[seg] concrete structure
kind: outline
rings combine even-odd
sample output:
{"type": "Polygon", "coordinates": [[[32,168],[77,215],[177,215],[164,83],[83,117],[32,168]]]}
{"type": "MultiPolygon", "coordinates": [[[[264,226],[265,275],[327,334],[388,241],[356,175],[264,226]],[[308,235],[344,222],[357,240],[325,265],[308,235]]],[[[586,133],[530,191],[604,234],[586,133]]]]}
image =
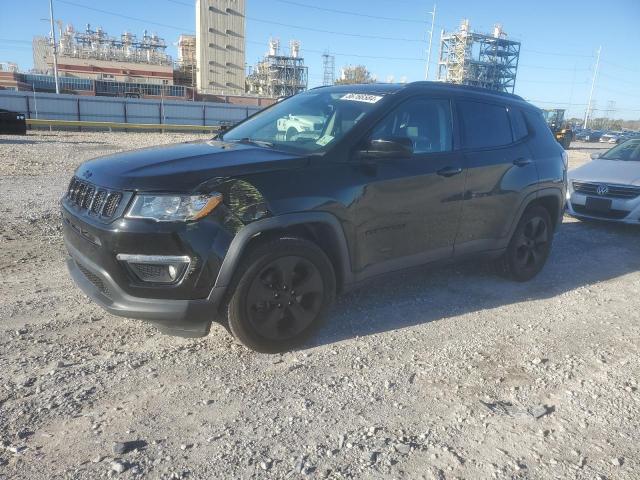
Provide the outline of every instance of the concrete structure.
{"type": "Polygon", "coordinates": [[[270,39],[268,52],[263,59],[253,69],[247,79],[247,87],[248,93],[276,98],[294,95],[307,89],[308,83],[308,68],[304,64],[304,59],[300,55],[300,42],[296,40],[290,41],[288,55],[280,55],[280,42],[276,39],[270,39]]]}
{"type": "MultiPolygon", "coordinates": [[[[76,32],[70,24],[60,33],[58,48],[58,71],[61,76],[88,79],[166,85],[173,85],[173,61],[165,52],[166,46],[165,41],[154,34],[149,34],[145,31],[141,39],[128,32],[123,33],[119,38],[109,36],[99,27],[94,31],[88,24],[84,32],[76,32]]],[[[37,72],[48,73],[53,69],[53,58],[50,40],[45,37],[34,37],[33,44],[34,67],[37,72]]]]}
{"type": "Polygon", "coordinates": [[[196,32],[197,86],[200,93],[206,94],[239,95],[243,94],[245,90],[245,0],[196,0],[196,32]]]}
{"type": "Polygon", "coordinates": [[[493,90],[513,93],[515,85],[520,49],[520,42],[508,40],[500,25],[496,25],[492,35],[475,33],[470,28],[468,20],[463,20],[458,32],[447,34],[442,30],[441,38],[438,77],[438,81],[476,86],[493,90]]]}

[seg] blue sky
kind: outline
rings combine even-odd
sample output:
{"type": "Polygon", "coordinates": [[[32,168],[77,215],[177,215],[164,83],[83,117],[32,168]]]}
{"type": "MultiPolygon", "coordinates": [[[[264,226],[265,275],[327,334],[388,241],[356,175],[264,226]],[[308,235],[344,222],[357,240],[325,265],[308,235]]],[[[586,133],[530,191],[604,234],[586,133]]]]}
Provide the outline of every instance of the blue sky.
{"type": "MultiPolygon", "coordinates": [[[[523,42],[515,91],[540,107],[568,107],[572,115],[582,116],[587,102],[597,48],[602,45],[602,62],[594,96],[599,115],[614,102],[615,118],[640,119],[640,0],[581,1],[535,0],[442,0],[438,3],[430,79],[435,79],[439,29],[456,30],[462,18],[468,18],[474,31],[490,32],[494,23],[501,23],[510,38],[523,42]]],[[[424,80],[427,38],[433,1],[427,0],[247,0],[247,62],[252,65],[265,53],[269,36],[278,37],[285,46],[292,38],[302,41],[302,52],[310,71],[310,87],[322,82],[322,52],[328,50],[336,56],[336,74],[344,64],[363,64],[383,82],[392,77],[396,80],[424,80]]],[[[55,17],[82,30],[86,23],[104,28],[110,35],[118,35],[126,29],[140,35],[145,28],[165,38],[170,45],[169,53],[175,57],[175,43],[179,34],[195,32],[195,0],[111,0],[105,3],[86,0],[54,0],[55,17]]],[[[32,67],[31,42],[32,35],[48,35],[48,0],[0,1],[0,61],[15,61],[24,71],[32,67]]]]}

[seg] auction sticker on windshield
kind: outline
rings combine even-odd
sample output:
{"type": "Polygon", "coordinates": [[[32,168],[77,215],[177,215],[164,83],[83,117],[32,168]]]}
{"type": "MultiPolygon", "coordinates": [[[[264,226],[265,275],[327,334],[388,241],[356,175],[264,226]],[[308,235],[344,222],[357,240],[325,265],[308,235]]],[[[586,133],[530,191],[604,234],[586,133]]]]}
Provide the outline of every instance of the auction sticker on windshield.
{"type": "Polygon", "coordinates": [[[383,98],[382,96],[368,94],[350,93],[345,95],[340,98],[341,100],[352,101],[362,102],[375,104],[383,98]]]}

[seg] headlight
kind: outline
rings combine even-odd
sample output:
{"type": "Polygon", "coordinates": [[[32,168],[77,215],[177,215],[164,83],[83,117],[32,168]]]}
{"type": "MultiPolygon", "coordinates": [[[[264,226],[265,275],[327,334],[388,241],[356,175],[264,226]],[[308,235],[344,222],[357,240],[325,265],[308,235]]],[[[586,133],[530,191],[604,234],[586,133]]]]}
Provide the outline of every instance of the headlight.
{"type": "Polygon", "coordinates": [[[136,196],[126,215],[127,218],[138,218],[151,219],[157,221],[193,221],[198,220],[204,217],[214,210],[222,201],[222,195],[218,193],[208,195],[185,196],[177,195],[153,195],[141,194],[136,196]]]}

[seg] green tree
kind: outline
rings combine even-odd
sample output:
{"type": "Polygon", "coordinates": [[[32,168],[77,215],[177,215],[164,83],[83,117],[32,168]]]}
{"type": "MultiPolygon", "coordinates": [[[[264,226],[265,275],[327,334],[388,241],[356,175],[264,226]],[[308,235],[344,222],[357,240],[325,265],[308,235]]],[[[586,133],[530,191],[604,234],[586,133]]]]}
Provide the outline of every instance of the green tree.
{"type": "Polygon", "coordinates": [[[375,79],[373,78],[371,74],[365,66],[361,65],[357,65],[355,66],[347,66],[343,68],[341,78],[336,81],[336,84],[352,84],[375,83],[375,79]]]}

